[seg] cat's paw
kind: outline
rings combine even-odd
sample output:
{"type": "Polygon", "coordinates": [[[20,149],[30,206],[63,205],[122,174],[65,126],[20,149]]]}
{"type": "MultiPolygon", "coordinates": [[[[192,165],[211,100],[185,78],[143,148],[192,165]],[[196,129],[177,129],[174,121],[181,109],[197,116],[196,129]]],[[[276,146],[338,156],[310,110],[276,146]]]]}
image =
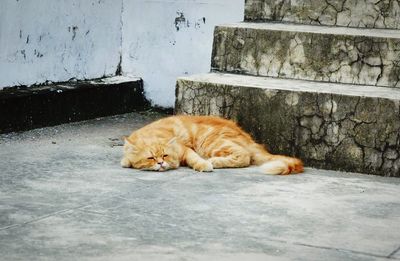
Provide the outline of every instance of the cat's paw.
{"type": "Polygon", "coordinates": [[[212,172],[213,170],[213,166],[211,162],[204,160],[204,161],[196,163],[193,167],[194,170],[201,172],[212,172]]]}
{"type": "Polygon", "coordinates": [[[126,158],[124,157],[121,161],[120,163],[123,168],[130,168],[131,166],[131,165],[130,161],[126,158]]]}

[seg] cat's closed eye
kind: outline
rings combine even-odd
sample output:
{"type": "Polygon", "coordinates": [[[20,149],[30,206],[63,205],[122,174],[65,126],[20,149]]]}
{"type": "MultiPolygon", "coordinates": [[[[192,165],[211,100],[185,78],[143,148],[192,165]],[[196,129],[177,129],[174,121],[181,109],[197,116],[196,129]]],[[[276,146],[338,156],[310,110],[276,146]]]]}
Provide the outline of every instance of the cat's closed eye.
{"type": "Polygon", "coordinates": [[[169,157],[168,156],[166,153],[164,156],[163,154],[163,158],[169,157]]]}
{"type": "Polygon", "coordinates": [[[151,160],[155,160],[155,158],[153,157],[148,157],[147,159],[151,160]]]}

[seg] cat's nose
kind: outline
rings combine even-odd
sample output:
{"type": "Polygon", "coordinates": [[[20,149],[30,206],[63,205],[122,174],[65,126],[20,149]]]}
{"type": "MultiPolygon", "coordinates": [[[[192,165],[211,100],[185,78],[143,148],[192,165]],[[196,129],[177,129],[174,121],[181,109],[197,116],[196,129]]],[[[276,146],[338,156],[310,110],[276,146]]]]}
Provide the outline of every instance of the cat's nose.
{"type": "Polygon", "coordinates": [[[161,165],[165,162],[162,161],[158,161],[160,162],[157,162],[157,164],[161,165]]]}

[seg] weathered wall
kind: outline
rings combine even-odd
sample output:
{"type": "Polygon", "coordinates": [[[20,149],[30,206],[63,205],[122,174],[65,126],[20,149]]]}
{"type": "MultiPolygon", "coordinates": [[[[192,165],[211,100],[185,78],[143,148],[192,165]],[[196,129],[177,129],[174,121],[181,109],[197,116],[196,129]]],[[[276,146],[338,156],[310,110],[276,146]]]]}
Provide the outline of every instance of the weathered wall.
{"type": "Polygon", "coordinates": [[[132,74],[142,77],[145,82],[145,90],[148,97],[156,105],[167,107],[173,106],[176,77],[183,75],[209,71],[210,66],[213,31],[216,24],[243,20],[244,0],[120,0],[23,0],[0,0],[0,89],[7,86],[28,85],[49,81],[58,82],[73,78],[84,79],[96,78],[115,74],[122,57],[122,74],[132,74]]]}
{"type": "Polygon", "coordinates": [[[124,19],[123,34],[123,61],[122,66],[124,73],[143,76],[147,96],[154,104],[166,107],[172,107],[175,99],[174,94],[176,80],[178,76],[210,71],[210,65],[214,26],[223,23],[243,21],[244,0],[164,0],[160,1],[135,0],[125,1],[123,15],[124,19]]]}
{"type": "Polygon", "coordinates": [[[83,79],[88,78],[97,78],[106,75],[114,75],[120,59],[121,33],[121,18],[122,0],[43,0],[39,1],[33,0],[0,0],[0,89],[7,86],[26,85],[48,81],[65,81],[71,78],[83,79]]]}

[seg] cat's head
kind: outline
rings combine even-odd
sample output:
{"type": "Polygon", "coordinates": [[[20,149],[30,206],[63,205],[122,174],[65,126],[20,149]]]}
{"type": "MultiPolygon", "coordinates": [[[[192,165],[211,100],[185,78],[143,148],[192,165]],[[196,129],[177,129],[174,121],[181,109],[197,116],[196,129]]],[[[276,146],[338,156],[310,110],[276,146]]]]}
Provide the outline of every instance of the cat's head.
{"type": "Polygon", "coordinates": [[[163,139],[154,139],[126,138],[124,146],[124,157],[129,160],[131,166],[136,169],[148,170],[157,171],[165,171],[170,169],[174,169],[178,168],[180,163],[178,147],[177,142],[175,138],[169,140],[163,139]]]}

